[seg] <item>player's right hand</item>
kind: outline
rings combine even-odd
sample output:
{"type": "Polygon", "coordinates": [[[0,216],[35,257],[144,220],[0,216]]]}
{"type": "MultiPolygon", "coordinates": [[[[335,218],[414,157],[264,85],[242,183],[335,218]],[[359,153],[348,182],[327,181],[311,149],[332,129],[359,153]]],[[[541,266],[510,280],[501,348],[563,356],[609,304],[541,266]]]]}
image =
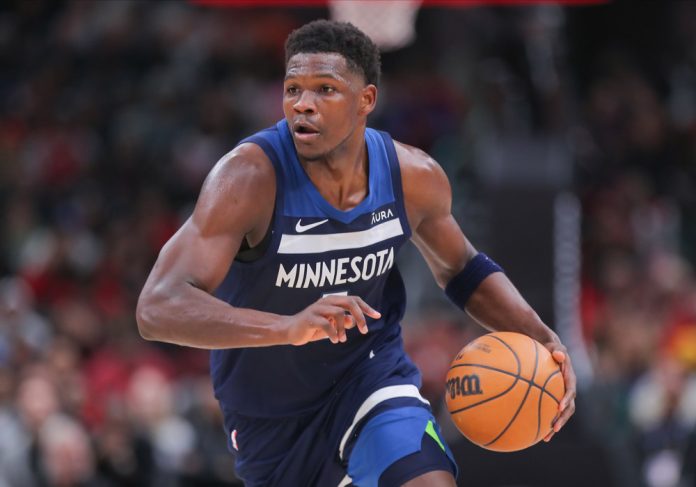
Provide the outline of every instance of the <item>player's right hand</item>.
{"type": "Polygon", "coordinates": [[[286,317],[283,324],[287,339],[287,343],[294,345],[303,345],[310,342],[327,338],[333,343],[345,342],[347,339],[346,330],[357,326],[360,332],[364,334],[368,332],[365,315],[378,319],[382,315],[357,296],[329,295],[323,297],[300,312],[294,315],[286,317]]]}

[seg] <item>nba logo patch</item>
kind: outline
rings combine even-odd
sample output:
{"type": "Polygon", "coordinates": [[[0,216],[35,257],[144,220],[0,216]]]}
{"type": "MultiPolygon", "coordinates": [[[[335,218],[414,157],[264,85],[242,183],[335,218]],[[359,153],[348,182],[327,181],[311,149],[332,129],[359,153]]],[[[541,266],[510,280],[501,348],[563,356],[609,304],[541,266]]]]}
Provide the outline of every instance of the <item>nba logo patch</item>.
{"type": "Polygon", "coordinates": [[[238,445],[237,442],[237,431],[236,429],[231,432],[231,439],[232,445],[235,450],[239,451],[238,445]]]}

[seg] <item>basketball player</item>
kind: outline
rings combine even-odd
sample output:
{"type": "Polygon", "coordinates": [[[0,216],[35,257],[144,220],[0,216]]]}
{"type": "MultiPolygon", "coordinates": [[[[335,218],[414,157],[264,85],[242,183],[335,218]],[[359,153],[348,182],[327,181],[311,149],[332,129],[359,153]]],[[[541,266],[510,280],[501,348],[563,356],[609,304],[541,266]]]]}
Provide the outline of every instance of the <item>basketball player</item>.
{"type": "Polygon", "coordinates": [[[447,178],[437,163],[422,151],[392,140],[389,135],[366,127],[367,117],[376,105],[380,70],[379,51],[370,39],[352,25],[321,20],[310,23],[293,32],[287,40],[283,106],[285,119],[246,139],[216,164],[205,182],[192,215],[164,247],[140,295],[137,312],[139,329],[144,338],[211,350],[211,374],[230,448],[236,457],[236,472],[250,486],[455,486],[456,467],[426,401],[419,393],[420,373],[403,351],[400,326],[405,306],[404,286],[394,262],[399,248],[410,238],[416,244],[446,295],[488,329],[523,332],[544,344],[562,366],[567,393],[560,403],[560,415],[547,439],[562,427],[574,412],[575,378],[568,354],[556,335],[539,318],[493,261],[472,248],[450,213],[451,193],[447,178]]]}

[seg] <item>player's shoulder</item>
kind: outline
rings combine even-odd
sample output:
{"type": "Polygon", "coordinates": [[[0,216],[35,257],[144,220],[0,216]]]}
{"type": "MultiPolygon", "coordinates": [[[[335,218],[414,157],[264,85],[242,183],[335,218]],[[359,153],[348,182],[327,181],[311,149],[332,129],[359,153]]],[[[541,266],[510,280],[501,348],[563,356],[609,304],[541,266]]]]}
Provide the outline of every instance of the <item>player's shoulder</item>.
{"type": "Polygon", "coordinates": [[[275,182],[275,171],[272,163],[261,147],[253,143],[243,143],[233,149],[218,160],[208,176],[208,182],[226,185],[230,184],[234,186],[242,185],[246,188],[273,186],[275,182]]]}
{"type": "Polygon", "coordinates": [[[220,158],[208,175],[201,190],[193,215],[203,226],[224,227],[230,222],[238,222],[243,228],[245,233],[253,230],[259,223],[263,224],[269,220],[273,209],[276,188],[274,167],[261,148],[254,144],[246,143],[238,146],[220,158]]]}
{"type": "Polygon", "coordinates": [[[395,140],[394,144],[400,168],[404,192],[408,195],[409,189],[416,188],[448,186],[449,185],[446,174],[436,160],[427,153],[421,149],[395,140]]]}
{"type": "Polygon", "coordinates": [[[254,202],[251,206],[261,207],[268,200],[272,206],[275,196],[276,182],[273,164],[263,150],[255,144],[246,143],[239,145],[220,158],[210,171],[203,185],[199,200],[209,203],[216,207],[249,206],[250,202],[254,202]]]}

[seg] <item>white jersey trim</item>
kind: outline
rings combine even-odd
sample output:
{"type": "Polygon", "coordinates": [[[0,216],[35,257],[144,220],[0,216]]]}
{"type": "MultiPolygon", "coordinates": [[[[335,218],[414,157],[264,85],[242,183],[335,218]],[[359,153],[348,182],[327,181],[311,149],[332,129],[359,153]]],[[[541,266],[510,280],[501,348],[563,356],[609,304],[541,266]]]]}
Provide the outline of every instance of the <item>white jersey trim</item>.
{"type": "Polygon", "coordinates": [[[390,386],[379,389],[371,394],[362,404],[358,410],[350,426],[344,434],[340,443],[339,452],[339,458],[343,459],[344,449],[348,439],[351,435],[358,422],[362,419],[376,406],[380,403],[392,398],[405,397],[410,397],[415,398],[428,405],[430,405],[429,401],[422,397],[417,387],[411,384],[390,386]]]}
{"type": "Polygon", "coordinates": [[[399,217],[362,231],[328,234],[314,234],[300,235],[282,234],[277,254],[313,254],[339,250],[363,248],[391,238],[403,235],[403,230],[399,217]]]}

